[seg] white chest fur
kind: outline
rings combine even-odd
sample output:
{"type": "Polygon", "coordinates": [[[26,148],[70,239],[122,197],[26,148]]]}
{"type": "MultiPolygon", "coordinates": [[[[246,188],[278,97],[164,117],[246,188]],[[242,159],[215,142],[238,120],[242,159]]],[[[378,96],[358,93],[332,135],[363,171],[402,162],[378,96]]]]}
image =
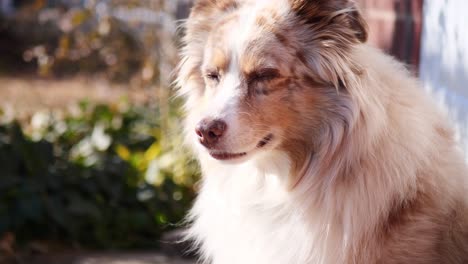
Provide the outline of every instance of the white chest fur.
{"type": "Polygon", "coordinates": [[[282,183],[289,170],[289,161],[283,156],[279,154],[247,164],[205,168],[205,179],[203,187],[192,213],[194,223],[191,229],[191,235],[201,242],[202,252],[216,264],[245,264],[254,263],[258,264],[309,263],[336,263],[337,259],[325,259],[324,256],[338,256],[339,252],[332,254],[325,254],[329,249],[326,242],[329,237],[329,231],[326,225],[321,224],[320,217],[304,210],[305,206],[291,196],[282,183]]]}

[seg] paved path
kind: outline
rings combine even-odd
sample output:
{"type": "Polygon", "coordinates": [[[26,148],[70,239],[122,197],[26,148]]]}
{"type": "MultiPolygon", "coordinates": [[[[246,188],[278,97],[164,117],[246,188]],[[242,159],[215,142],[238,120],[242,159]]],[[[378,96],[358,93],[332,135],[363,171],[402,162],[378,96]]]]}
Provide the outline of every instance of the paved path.
{"type": "Polygon", "coordinates": [[[82,254],[78,255],[70,254],[43,256],[21,261],[19,264],[25,263],[30,264],[195,264],[195,261],[188,260],[175,257],[170,257],[155,253],[101,253],[93,254],[82,254]]]}
{"type": "Polygon", "coordinates": [[[82,258],[73,264],[193,264],[195,263],[190,261],[177,258],[172,258],[165,256],[153,254],[146,255],[133,255],[99,256],[93,256],[82,258]]]}

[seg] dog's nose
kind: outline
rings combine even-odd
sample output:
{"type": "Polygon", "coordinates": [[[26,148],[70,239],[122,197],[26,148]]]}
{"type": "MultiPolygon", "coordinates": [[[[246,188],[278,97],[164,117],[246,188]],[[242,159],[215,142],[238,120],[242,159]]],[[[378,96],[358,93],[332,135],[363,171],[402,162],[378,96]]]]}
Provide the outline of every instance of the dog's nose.
{"type": "Polygon", "coordinates": [[[214,120],[203,119],[197,126],[195,130],[195,131],[198,136],[201,143],[205,146],[209,148],[214,146],[224,134],[227,128],[227,124],[223,121],[218,119],[214,120]]]}

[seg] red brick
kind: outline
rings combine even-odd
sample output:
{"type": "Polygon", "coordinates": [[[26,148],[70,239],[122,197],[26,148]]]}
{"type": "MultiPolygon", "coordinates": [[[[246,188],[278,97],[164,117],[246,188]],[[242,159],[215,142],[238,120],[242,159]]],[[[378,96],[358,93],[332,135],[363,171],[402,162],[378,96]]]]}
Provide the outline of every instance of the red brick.
{"type": "Polygon", "coordinates": [[[419,53],[420,45],[422,0],[358,0],[358,4],[368,22],[370,31],[369,42],[389,52],[401,60],[412,65],[416,71],[419,61],[419,53]]]}
{"type": "Polygon", "coordinates": [[[391,49],[392,45],[392,41],[394,30],[394,23],[388,23],[387,21],[379,19],[368,19],[369,31],[369,43],[380,48],[386,50],[388,53],[391,49]]]}

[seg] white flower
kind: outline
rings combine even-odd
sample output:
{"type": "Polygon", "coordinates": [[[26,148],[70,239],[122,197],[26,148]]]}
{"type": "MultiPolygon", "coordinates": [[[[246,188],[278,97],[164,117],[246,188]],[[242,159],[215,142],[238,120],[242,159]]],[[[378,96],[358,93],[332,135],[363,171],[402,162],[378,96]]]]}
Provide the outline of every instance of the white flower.
{"type": "Polygon", "coordinates": [[[15,111],[12,105],[13,104],[7,103],[1,108],[2,112],[0,115],[0,122],[5,124],[10,123],[15,119],[15,111]]]}
{"type": "Polygon", "coordinates": [[[74,159],[81,157],[87,157],[93,154],[94,150],[93,145],[89,137],[87,137],[82,140],[71,149],[71,157],[74,159]]]}
{"type": "Polygon", "coordinates": [[[154,197],[155,193],[153,190],[142,190],[137,193],[137,199],[140,201],[147,201],[152,198],[154,197]]]}
{"type": "Polygon", "coordinates": [[[36,112],[33,116],[31,120],[31,125],[34,130],[41,130],[47,128],[47,127],[51,121],[50,114],[46,112],[36,112]]]}
{"type": "Polygon", "coordinates": [[[145,180],[150,184],[156,185],[157,186],[161,185],[164,181],[164,177],[163,176],[161,172],[160,174],[160,168],[159,163],[157,159],[155,159],[151,161],[145,174],[145,180]]]}
{"type": "Polygon", "coordinates": [[[67,124],[63,121],[62,120],[57,122],[56,122],[54,126],[54,131],[59,135],[61,135],[67,131],[67,124]]]}
{"type": "Polygon", "coordinates": [[[166,170],[171,168],[175,163],[177,161],[177,157],[171,153],[169,152],[167,153],[162,155],[158,160],[158,162],[161,168],[166,170]]]}
{"type": "Polygon", "coordinates": [[[104,151],[108,149],[111,144],[112,140],[110,136],[105,133],[105,126],[101,124],[99,124],[94,127],[91,137],[91,141],[93,145],[96,149],[100,151],[104,151]]]}

